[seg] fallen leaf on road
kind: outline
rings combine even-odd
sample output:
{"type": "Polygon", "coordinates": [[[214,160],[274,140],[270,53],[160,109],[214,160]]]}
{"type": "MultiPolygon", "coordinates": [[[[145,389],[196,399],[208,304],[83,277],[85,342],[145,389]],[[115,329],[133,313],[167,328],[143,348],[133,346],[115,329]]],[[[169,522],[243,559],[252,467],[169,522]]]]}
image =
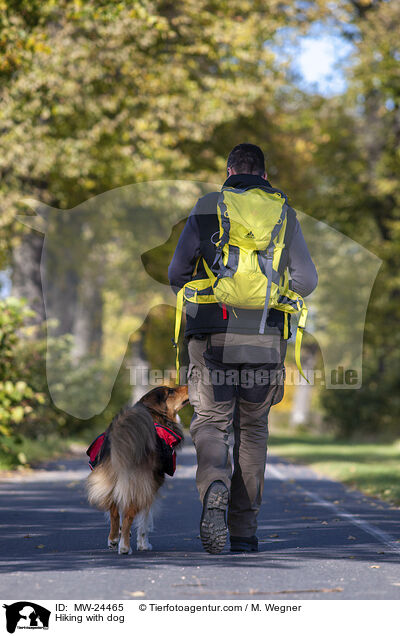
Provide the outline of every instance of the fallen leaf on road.
{"type": "Polygon", "coordinates": [[[369,567],[372,569],[378,569],[381,567],[378,565],[373,565],[369,567]]]}
{"type": "Polygon", "coordinates": [[[136,597],[141,597],[145,596],[145,592],[141,591],[137,591],[133,592],[128,592],[129,596],[136,597]]]}
{"type": "Polygon", "coordinates": [[[42,549],[46,546],[44,544],[40,544],[34,547],[38,549],[42,549]]]}

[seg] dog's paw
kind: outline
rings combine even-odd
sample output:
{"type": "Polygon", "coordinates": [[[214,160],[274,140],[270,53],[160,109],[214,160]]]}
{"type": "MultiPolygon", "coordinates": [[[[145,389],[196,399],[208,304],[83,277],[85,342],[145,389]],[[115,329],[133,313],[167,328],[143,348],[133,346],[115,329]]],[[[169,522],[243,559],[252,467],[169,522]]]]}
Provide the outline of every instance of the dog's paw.
{"type": "Polygon", "coordinates": [[[109,549],[114,551],[118,549],[119,541],[119,539],[113,539],[115,540],[108,539],[108,543],[107,544],[109,549]]]}
{"type": "Polygon", "coordinates": [[[121,554],[125,554],[129,555],[132,554],[132,550],[130,546],[131,545],[127,545],[123,544],[120,542],[118,546],[118,553],[121,554]]]}
{"type": "Polygon", "coordinates": [[[139,537],[137,540],[137,550],[140,551],[150,551],[152,550],[152,546],[149,541],[147,537],[139,537]]]}

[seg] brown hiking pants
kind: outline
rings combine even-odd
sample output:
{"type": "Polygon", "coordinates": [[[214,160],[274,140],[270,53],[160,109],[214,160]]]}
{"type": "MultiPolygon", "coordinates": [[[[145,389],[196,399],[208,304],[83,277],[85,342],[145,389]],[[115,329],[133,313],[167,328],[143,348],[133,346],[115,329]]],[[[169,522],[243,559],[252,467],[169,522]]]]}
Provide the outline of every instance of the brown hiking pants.
{"type": "Polygon", "coordinates": [[[283,398],[285,370],[283,366],[287,344],[278,332],[271,335],[252,335],[219,333],[201,336],[192,336],[189,341],[189,362],[188,377],[189,399],[194,409],[190,432],[196,449],[198,466],[196,476],[196,481],[201,501],[212,481],[218,480],[223,481],[230,491],[228,513],[228,527],[231,535],[246,537],[254,535],[257,528],[257,516],[262,502],[268,433],[268,415],[271,406],[283,398]],[[229,438],[232,432],[234,437],[233,452],[233,474],[230,455],[229,438]]]}

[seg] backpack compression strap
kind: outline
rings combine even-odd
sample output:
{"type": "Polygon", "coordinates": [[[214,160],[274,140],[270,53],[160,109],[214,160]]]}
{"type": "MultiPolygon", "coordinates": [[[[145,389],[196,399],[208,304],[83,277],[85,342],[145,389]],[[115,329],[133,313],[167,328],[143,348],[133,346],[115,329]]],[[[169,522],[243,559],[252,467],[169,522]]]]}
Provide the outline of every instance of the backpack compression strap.
{"type": "Polygon", "coordinates": [[[266,261],[265,274],[267,278],[267,286],[265,302],[259,329],[259,334],[264,334],[266,322],[268,316],[269,308],[268,306],[271,293],[271,289],[273,266],[274,248],[275,250],[274,242],[283,224],[286,214],[287,205],[285,201],[282,207],[281,215],[271,233],[271,237],[270,242],[266,250],[266,256],[265,253],[260,255],[266,257],[266,261]]]}
{"type": "Polygon", "coordinates": [[[301,355],[300,357],[302,339],[305,326],[307,318],[308,309],[304,303],[300,313],[298,322],[296,335],[295,346],[295,359],[296,365],[300,373],[309,384],[309,381],[302,370],[301,361],[301,355]]]}
{"type": "MultiPolygon", "coordinates": [[[[193,280],[191,280],[180,289],[177,294],[176,304],[175,325],[175,330],[174,337],[172,340],[173,345],[176,349],[176,383],[179,384],[179,371],[180,367],[179,356],[179,337],[182,320],[183,307],[184,301],[184,295],[186,287],[192,283],[193,285],[193,280]]],[[[210,281],[210,286],[215,278],[214,275],[208,266],[204,258],[202,258],[203,264],[210,281]]],[[[198,266],[200,261],[200,256],[196,263],[193,276],[197,273],[198,266]]]]}
{"type": "Polygon", "coordinates": [[[182,287],[177,294],[176,308],[175,325],[175,330],[174,339],[172,339],[173,345],[176,349],[176,384],[179,384],[179,370],[180,366],[179,359],[179,336],[182,318],[183,306],[183,301],[184,287],[182,287]]]}

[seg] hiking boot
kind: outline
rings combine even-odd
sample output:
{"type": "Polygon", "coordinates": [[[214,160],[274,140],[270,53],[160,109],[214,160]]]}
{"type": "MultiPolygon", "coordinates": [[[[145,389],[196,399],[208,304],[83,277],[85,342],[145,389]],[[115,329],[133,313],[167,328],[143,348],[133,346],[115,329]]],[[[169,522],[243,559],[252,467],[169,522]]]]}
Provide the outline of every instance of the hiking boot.
{"type": "Polygon", "coordinates": [[[226,511],[229,498],[229,492],[223,481],[213,481],[207,491],[203,503],[203,509],[200,524],[200,536],[204,549],[211,554],[216,554],[222,551],[226,543],[227,535],[226,511]]]}
{"type": "Polygon", "coordinates": [[[230,551],[233,552],[258,552],[258,538],[254,535],[250,537],[231,536],[230,539],[231,546],[230,551]]]}

